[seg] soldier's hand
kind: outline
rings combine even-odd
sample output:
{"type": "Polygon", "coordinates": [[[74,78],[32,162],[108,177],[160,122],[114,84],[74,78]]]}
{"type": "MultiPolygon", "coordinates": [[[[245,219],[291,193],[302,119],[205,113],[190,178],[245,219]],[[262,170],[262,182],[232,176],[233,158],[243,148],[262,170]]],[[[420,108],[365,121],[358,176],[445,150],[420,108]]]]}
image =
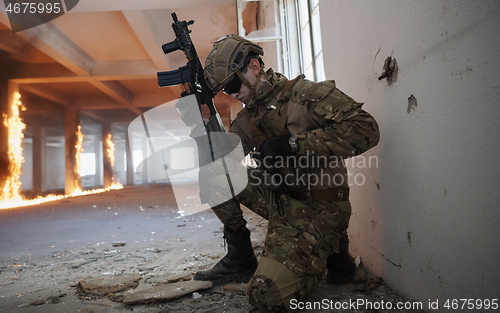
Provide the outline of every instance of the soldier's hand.
{"type": "Polygon", "coordinates": [[[260,160],[264,160],[265,158],[274,160],[277,156],[289,156],[293,154],[293,150],[289,142],[290,135],[284,135],[282,136],[277,136],[270,138],[266,139],[261,145],[259,149],[260,154],[259,157],[260,160]]]}

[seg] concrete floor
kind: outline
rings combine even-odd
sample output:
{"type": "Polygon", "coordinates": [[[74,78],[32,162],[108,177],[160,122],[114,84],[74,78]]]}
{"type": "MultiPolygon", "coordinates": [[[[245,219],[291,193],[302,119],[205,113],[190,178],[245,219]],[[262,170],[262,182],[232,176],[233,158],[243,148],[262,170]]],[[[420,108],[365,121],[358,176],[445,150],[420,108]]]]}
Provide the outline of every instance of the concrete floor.
{"type": "Polygon", "coordinates": [[[30,262],[48,254],[64,250],[80,249],[83,245],[95,247],[110,245],[111,241],[126,241],[129,247],[137,248],[152,242],[159,242],[171,239],[173,235],[180,235],[175,223],[182,217],[178,209],[175,198],[169,185],[151,185],[149,186],[135,186],[109,192],[65,199],[33,206],[14,209],[0,210],[0,264],[9,264],[13,262],[30,262]]]}
{"type": "MultiPolygon", "coordinates": [[[[71,198],[23,208],[0,210],[0,312],[87,312],[248,312],[253,310],[242,294],[227,291],[222,286],[200,291],[202,298],[194,301],[191,295],[165,302],[127,306],[119,301],[120,297],[87,296],[76,293],[76,284],[86,278],[113,277],[124,274],[139,273],[142,277],[138,289],[161,283],[164,277],[174,274],[185,273],[189,274],[199,269],[211,267],[224,253],[221,224],[212,211],[196,204],[192,186],[186,185],[184,193],[176,193],[182,204],[178,206],[170,185],[160,184],[145,186],[133,186],[104,193],[71,198]],[[117,242],[124,242],[125,246],[113,246],[117,242]]],[[[329,287],[323,281],[310,301],[326,299],[337,301],[351,301],[355,299],[370,299],[374,301],[404,301],[382,283],[376,283],[372,291],[366,292],[366,285],[372,280],[364,276],[362,281],[340,287],[329,287]]],[[[252,232],[252,241],[259,257],[267,226],[267,222],[245,208],[245,214],[252,232]]],[[[352,310],[334,310],[314,310],[314,312],[352,312],[352,310]]],[[[406,312],[407,310],[379,310],[377,312],[406,312]]],[[[357,310],[357,312],[373,312],[370,310],[357,310]]],[[[300,310],[297,312],[313,312],[310,310],[300,310]]]]}

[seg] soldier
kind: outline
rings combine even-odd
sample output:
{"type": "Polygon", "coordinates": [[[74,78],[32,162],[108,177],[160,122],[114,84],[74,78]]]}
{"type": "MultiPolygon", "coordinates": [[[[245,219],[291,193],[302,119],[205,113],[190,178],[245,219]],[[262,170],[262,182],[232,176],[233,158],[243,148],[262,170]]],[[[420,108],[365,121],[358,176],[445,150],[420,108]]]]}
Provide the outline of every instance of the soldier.
{"type": "Polygon", "coordinates": [[[355,266],[348,252],[348,241],[346,232],[351,214],[347,173],[343,159],[360,154],[375,146],[379,140],[378,125],[372,116],[361,109],[362,105],[337,89],[334,81],[313,82],[306,79],[301,75],[292,80],[270,69],[264,72],[264,64],[260,56],[264,54],[262,47],[237,35],[228,35],[215,43],[206,61],[204,71],[206,82],[215,94],[221,91],[246,104],[231,125],[230,132],[239,135],[246,155],[252,152],[258,167],[248,169],[249,182],[246,188],[234,198],[219,205],[213,206],[213,210],[224,225],[224,236],[228,245],[228,254],[211,269],[197,272],[194,279],[211,281],[215,284],[221,284],[231,281],[248,282],[247,293],[250,303],[264,312],[291,312],[290,303],[292,299],[302,301],[313,291],[326,271],[328,284],[343,284],[351,282],[355,271],[355,266]],[[268,220],[268,229],[262,256],[258,262],[254,253],[240,203],[268,220]]]}

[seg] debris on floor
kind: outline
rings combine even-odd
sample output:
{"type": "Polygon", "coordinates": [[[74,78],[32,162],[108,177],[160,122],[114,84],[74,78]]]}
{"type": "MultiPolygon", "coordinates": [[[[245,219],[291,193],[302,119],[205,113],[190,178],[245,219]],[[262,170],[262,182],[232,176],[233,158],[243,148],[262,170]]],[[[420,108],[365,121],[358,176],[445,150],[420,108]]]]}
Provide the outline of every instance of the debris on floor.
{"type": "Polygon", "coordinates": [[[125,291],[138,286],[141,278],[141,274],[133,274],[127,275],[112,276],[97,278],[89,278],[82,280],[78,283],[77,288],[78,294],[82,296],[89,295],[100,296],[104,296],[115,293],[125,291]]]}
{"type": "MultiPolygon", "coordinates": [[[[32,313],[64,313],[68,312],[91,313],[193,313],[260,313],[246,299],[246,284],[233,283],[222,286],[212,286],[208,282],[193,281],[193,273],[199,270],[210,268],[226,254],[221,224],[213,212],[208,210],[187,216],[181,216],[174,204],[158,208],[157,203],[166,202],[164,187],[149,186],[146,194],[142,188],[129,189],[128,193],[122,193],[124,202],[109,210],[110,204],[116,202],[112,192],[85,199],[72,199],[71,206],[64,202],[42,205],[33,210],[33,215],[21,211],[12,215],[33,218],[31,225],[37,224],[42,215],[36,212],[46,212],[47,221],[59,222],[49,214],[55,207],[60,206],[59,213],[73,210],[74,220],[69,221],[69,214],[65,221],[68,232],[58,229],[59,242],[46,244],[46,235],[37,230],[36,236],[43,239],[41,244],[47,247],[38,251],[25,248],[26,243],[8,246],[9,250],[0,255],[0,312],[32,313]],[[114,223],[115,215],[108,215],[112,210],[120,210],[120,216],[124,218],[114,223]],[[94,231],[89,231],[97,222],[101,222],[94,231]],[[80,233],[75,232],[85,221],[80,233]],[[145,203],[136,204],[136,198],[145,203]]],[[[308,301],[321,301],[325,299],[338,302],[366,299],[372,302],[383,301],[397,302],[406,300],[392,291],[383,280],[372,276],[359,266],[353,283],[342,286],[329,286],[323,279],[308,301]]],[[[245,216],[252,234],[252,243],[257,257],[261,257],[268,222],[244,208],[245,216]]],[[[314,310],[315,313],[330,312],[349,312],[349,310],[314,310]]],[[[361,308],[355,312],[363,313],[374,312],[368,309],[361,308]]],[[[297,309],[297,313],[313,311],[297,309]]],[[[378,310],[378,313],[399,312],[378,310]]],[[[14,242],[12,236],[7,242],[14,242]]]]}
{"type": "Polygon", "coordinates": [[[146,290],[139,291],[130,293],[123,298],[123,303],[128,305],[137,304],[142,304],[154,302],[159,302],[166,301],[183,296],[187,294],[190,294],[196,291],[211,288],[213,283],[209,282],[201,281],[196,281],[187,281],[179,282],[168,284],[164,284],[152,287],[146,290]]]}

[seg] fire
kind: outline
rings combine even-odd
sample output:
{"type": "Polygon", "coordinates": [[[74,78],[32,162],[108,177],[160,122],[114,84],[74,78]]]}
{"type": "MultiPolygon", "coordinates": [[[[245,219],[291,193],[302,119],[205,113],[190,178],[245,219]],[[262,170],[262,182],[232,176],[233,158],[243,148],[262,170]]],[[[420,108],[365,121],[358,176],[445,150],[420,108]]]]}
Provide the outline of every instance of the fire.
{"type": "Polygon", "coordinates": [[[21,184],[20,180],[21,170],[21,166],[24,161],[22,154],[22,143],[24,136],[23,131],[26,127],[19,115],[19,109],[23,107],[21,100],[21,96],[19,92],[14,92],[14,100],[11,106],[11,116],[3,114],[4,120],[4,125],[8,127],[8,153],[9,165],[8,169],[10,174],[5,183],[1,191],[0,197],[3,202],[9,202],[18,201],[22,199],[20,195],[20,188],[21,184]]]}
{"type": "MultiPolygon", "coordinates": [[[[112,135],[110,134],[108,134],[106,138],[107,147],[108,147],[106,152],[107,154],[108,159],[110,162],[111,168],[114,169],[114,164],[115,158],[114,160],[115,147],[114,143],[112,139],[112,135]]],[[[112,185],[114,185],[115,184],[114,179],[114,177],[111,177],[112,185]]]]}
{"type": "Polygon", "coordinates": [[[114,159],[115,147],[114,143],[112,139],[112,135],[110,134],[108,134],[106,140],[108,148],[107,150],[107,154],[109,161],[110,159],[111,167],[114,168],[114,159]]]}
{"type": "Polygon", "coordinates": [[[9,201],[0,203],[0,209],[5,209],[17,207],[21,207],[33,205],[62,199],[75,197],[80,196],[100,193],[112,190],[122,189],[124,187],[118,183],[106,188],[90,190],[83,191],[79,190],[67,195],[50,195],[42,197],[34,198],[36,199],[25,200],[20,197],[20,199],[15,201],[9,201]]]}
{"type": "MultiPolygon", "coordinates": [[[[75,180],[75,191],[67,195],[50,195],[29,200],[23,199],[20,193],[21,189],[21,184],[20,180],[21,172],[21,166],[24,161],[23,154],[22,143],[24,136],[23,131],[26,127],[19,115],[19,110],[25,110],[21,101],[21,96],[19,92],[15,92],[13,104],[11,106],[12,113],[10,117],[4,114],[4,125],[8,127],[8,145],[9,171],[10,175],[1,190],[0,197],[0,209],[4,209],[16,207],[20,207],[43,203],[72,197],[99,193],[111,190],[123,189],[123,186],[119,183],[113,183],[110,187],[85,191],[82,191],[80,187],[81,173],[80,157],[83,151],[83,137],[80,124],[77,129],[76,157],[75,174],[78,179],[75,180]]],[[[108,145],[112,148],[113,156],[114,154],[114,144],[108,145]]]]}
{"type": "Polygon", "coordinates": [[[74,187],[74,193],[82,192],[80,184],[81,180],[81,156],[84,150],[83,149],[83,138],[84,136],[81,130],[81,125],[78,125],[76,134],[77,138],[77,141],[75,145],[75,163],[74,172],[75,176],[74,187]]]}

